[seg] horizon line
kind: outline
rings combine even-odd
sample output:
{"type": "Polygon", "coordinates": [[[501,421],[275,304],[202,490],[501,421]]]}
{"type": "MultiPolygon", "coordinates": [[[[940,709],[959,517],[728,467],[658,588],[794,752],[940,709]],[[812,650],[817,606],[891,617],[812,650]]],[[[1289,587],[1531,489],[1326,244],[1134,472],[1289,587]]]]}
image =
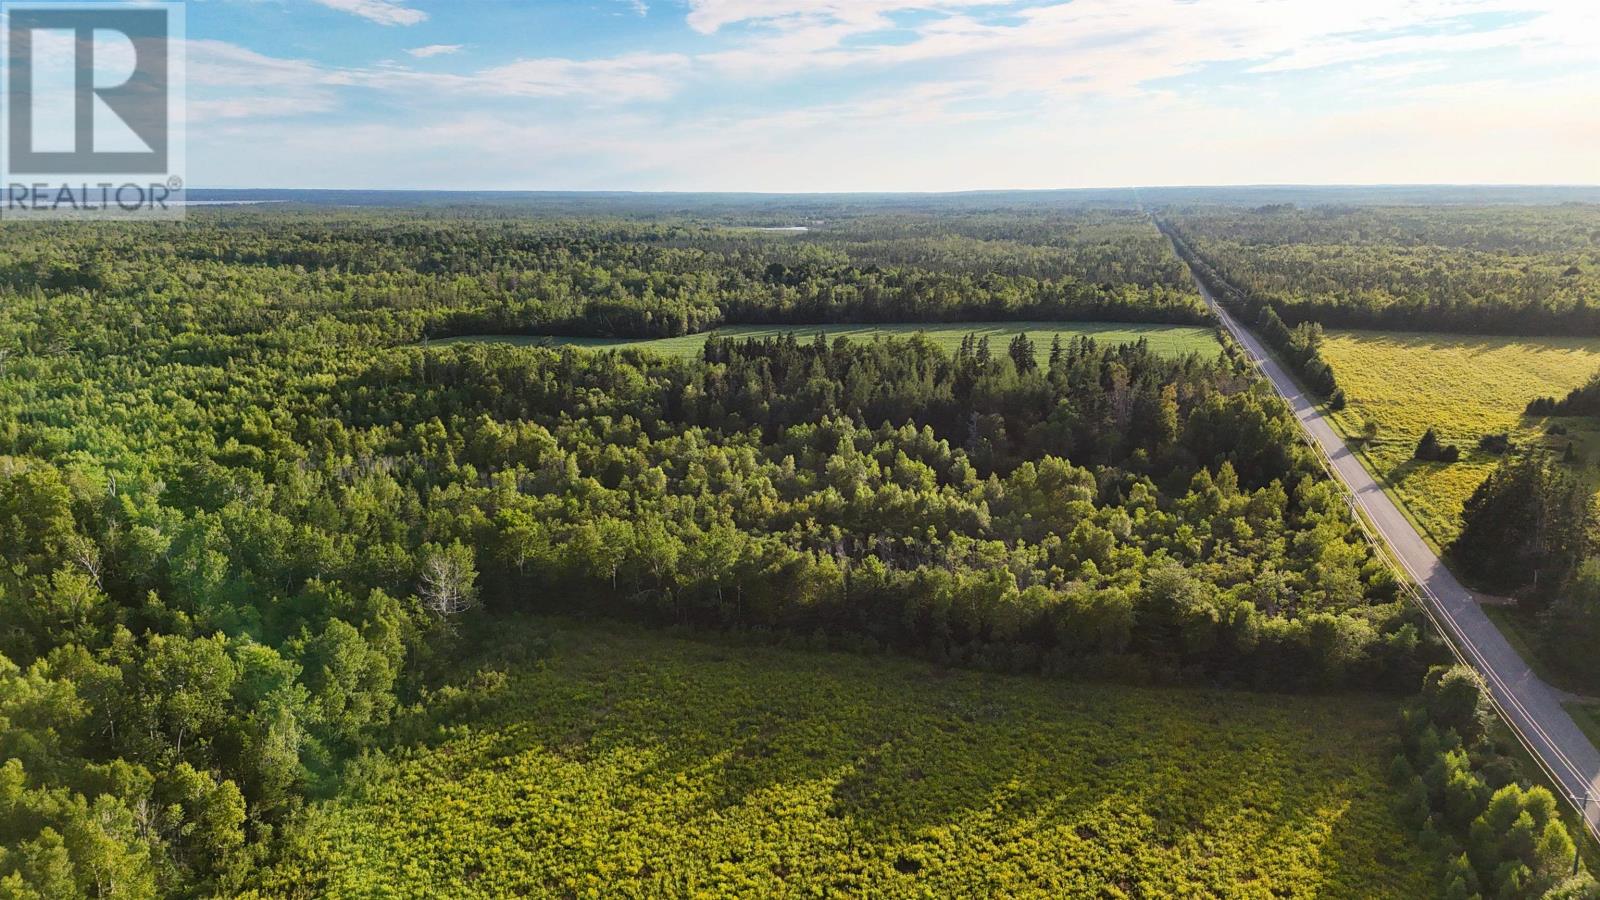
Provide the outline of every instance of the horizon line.
{"type": "Polygon", "coordinates": [[[370,193],[626,195],[809,196],[950,196],[984,194],[1019,194],[1164,190],[1252,190],[1425,189],[1521,189],[1544,190],[1600,189],[1600,183],[1484,182],[1351,182],[1325,183],[1265,182],[1261,183],[1123,185],[1099,187],[993,188],[935,190],[850,190],[838,191],[697,189],[525,188],[335,187],[294,187],[216,186],[187,187],[187,191],[357,192],[370,193]]]}

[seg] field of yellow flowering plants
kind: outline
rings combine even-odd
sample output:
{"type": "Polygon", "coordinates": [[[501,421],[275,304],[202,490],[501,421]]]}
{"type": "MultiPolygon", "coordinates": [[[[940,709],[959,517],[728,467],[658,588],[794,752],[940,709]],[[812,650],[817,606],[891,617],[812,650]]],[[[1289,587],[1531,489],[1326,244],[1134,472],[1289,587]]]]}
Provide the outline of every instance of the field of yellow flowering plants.
{"type": "Polygon", "coordinates": [[[542,620],[507,627],[463,688],[434,699],[452,712],[435,724],[413,723],[415,744],[357,766],[340,795],[314,808],[287,855],[256,888],[262,896],[1091,896],[1429,896],[1427,865],[1388,803],[1383,773],[1394,752],[1394,701],[1371,697],[1296,697],[1188,689],[1132,688],[945,670],[917,662],[660,636],[629,627],[542,620]]]}
{"type": "Polygon", "coordinates": [[[1581,418],[1526,417],[1525,406],[1536,397],[1561,396],[1585,382],[1600,366],[1600,339],[1581,337],[1508,337],[1369,331],[1330,331],[1322,351],[1346,393],[1349,405],[1333,419],[1348,441],[1358,441],[1367,420],[1379,425],[1378,437],[1366,445],[1366,459],[1438,545],[1445,546],[1459,534],[1462,505],[1501,458],[1476,446],[1483,435],[1504,433],[1518,447],[1545,447],[1559,454],[1571,443],[1580,461],[1592,465],[1600,442],[1591,422],[1581,418]],[[1419,462],[1411,459],[1418,441],[1432,427],[1441,441],[1459,446],[1463,456],[1459,463],[1419,462]],[[1545,434],[1550,425],[1559,425],[1562,435],[1545,434]]]}

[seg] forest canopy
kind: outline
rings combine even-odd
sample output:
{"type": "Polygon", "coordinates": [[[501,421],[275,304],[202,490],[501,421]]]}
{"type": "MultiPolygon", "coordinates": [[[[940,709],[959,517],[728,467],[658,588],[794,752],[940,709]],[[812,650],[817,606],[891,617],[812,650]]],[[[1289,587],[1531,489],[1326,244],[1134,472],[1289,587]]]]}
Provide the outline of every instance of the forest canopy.
{"type": "Polygon", "coordinates": [[[1290,325],[1314,321],[1324,326],[1501,334],[1600,334],[1600,205],[1575,203],[1556,206],[1394,207],[1299,207],[1289,204],[1251,210],[1210,208],[1175,210],[1170,217],[1194,249],[1230,284],[1272,306],[1290,325]]]}
{"type": "Polygon", "coordinates": [[[1150,220],[1128,213],[1038,211],[835,221],[803,235],[771,236],[714,223],[282,210],[199,214],[185,227],[6,228],[0,235],[0,881],[21,897],[88,894],[207,896],[247,889],[315,799],[334,793],[349,762],[383,743],[392,723],[437,701],[468,622],[530,613],[599,616],[787,639],[989,670],[1297,691],[1412,690],[1437,653],[1281,403],[1234,352],[1166,357],[1141,344],[966,340],[951,354],[928,339],[708,339],[699,359],[476,344],[423,347],[418,339],[454,330],[583,329],[592,334],[674,334],[726,321],[1097,318],[1208,321],[1187,272],[1150,220]]]}
{"type": "MultiPolygon", "coordinates": [[[[27,309],[63,298],[162,298],[135,327],[231,334],[257,333],[296,323],[338,330],[342,339],[392,344],[474,333],[549,334],[644,338],[702,332],[723,324],[1014,320],[1047,319],[1199,324],[1209,320],[1182,264],[1150,221],[1128,210],[881,218],[860,212],[795,234],[697,221],[528,218],[491,210],[455,216],[317,210],[295,212],[256,208],[195,212],[181,228],[159,230],[120,224],[29,227],[0,234],[0,296],[27,309]]],[[[89,349],[120,353],[130,340],[158,338],[159,334],[100,334],[89,349]]],[[[45,344],[66,335],[35,333],[45,344]]]]}

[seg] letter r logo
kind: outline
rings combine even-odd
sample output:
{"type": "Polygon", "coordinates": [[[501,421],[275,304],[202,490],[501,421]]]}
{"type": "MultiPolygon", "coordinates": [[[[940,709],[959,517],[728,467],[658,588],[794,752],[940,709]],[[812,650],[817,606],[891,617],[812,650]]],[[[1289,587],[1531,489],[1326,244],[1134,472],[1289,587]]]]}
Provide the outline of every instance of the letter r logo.
{"type": "Polygon", "coordinates": [[[164,174],[169,165],[169,10],[164,7],[102,7],[29,5],[7,3],[8,23],[6,92],[8,171],[13,174],[164,174]]]}

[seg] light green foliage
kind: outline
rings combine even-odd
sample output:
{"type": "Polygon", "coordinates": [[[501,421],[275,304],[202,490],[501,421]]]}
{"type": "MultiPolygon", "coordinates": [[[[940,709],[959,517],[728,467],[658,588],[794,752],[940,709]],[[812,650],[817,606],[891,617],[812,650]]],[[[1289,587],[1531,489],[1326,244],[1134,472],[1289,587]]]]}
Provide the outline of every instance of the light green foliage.
{"type": "Polygon", "coordinates": [[[128,739],[138,745],[142,756],[172,763],[184,758],[186,740],[191,755],[195,753],[194,743],[220,728],[228,712],[228,704],[237,675],[237,668],[226,652],[226,640],[221,634],[206,638],[192,639],[177,635],[152,635],[131,673],[135,689],[129,700],[132,735],[128,739]]]}
{"type": "Polygon", "coordinates": [[[420,748],[370,765],[348,794],[318,809],[290,857],[260,883],[262,896],[365,896],[376,891],[468,897],[842,894],[889,896],[1028,895],[1425,896],[1431,887],[1424,864],[1389,807],[1382,784],[1389,705],[1366,699],[1265,697],[1209,691],[1139,689],[960,673],[892,660],[691,642],[628,630],[536,621],[497,628],[490,656],[548,642],[548,655],[469,688],[420,748]]]}
{"type": "Polygon", "coordinates": [[[1122,891],[1409,893],[1408,856],[1364,782],[1363,701],[1138,692],[968,678],[946,697],[906,666],[849,674],[853,661],[815,656],[704,671],[641,638],[580,672],[523,668],[432,691],[481,640],[481,625],[561,610],[813,639],[992,671],[1101,675],[1311,691],[1417,683],[1419,631],[1281,404],[1206,337],[1195,355],[1029,332],[1031,344],[957,324],[949,354],[934,339],[705,341],[696,358],[470,344],[422,350],[423,335],[495,333],[673,337],[728,323],[1008,321],[1207,323],[1186,271],[1144,215],[1030,208],[1012,215],[961,207],[948,215],[828,214],[828,230],[777,239],[701,221],[525,218],[502,211],[198,211],[180,229],[123,224],[0,228],[0,794],[0,887],[16,895],[229,895],[274,849],[314,846],[327,832],[296,836],[307,798],[336,795],[347,762],[424,732],[452,786],[364,779],[380,803],[361,814],[388,844],[357,836],[341,843],[372,853],[370,873],[338,870],[365,893],[415,853],[424,891],[447,896],[492,885],[516,854],[566,849],[554,877],[585,893],[620,873],[655,888],[639,857],[660,847],[659,876],[743,886],[782,875],[750,847],[792,847],[795,876],[902,884],[919,865],[951,893],[983,893],[987,878],[1122,891]],[[428,881],[433,853],[449,855],[462,883],[428,881]],[[509,834],[508,857],[455,865],[509,834]],[[408,827],[472,815],[422,842],[408,827]],[[431,732],[432,714],[462,722],[460,731],[431,732]],[[632,843],[607,842],[613,821],[632,843]]]}
{"type": "Polygon", "coordinates": [[[1483,736],[1490,717],[1489,705],[1478,676],[1464,665],[1450,668],[1434,668],[1424,679],[1422,699],[1431,722],[1438,728],[1452,730],[1464,741],[1470,744],[1483,736]]]}
{"type": "Polygon", "coordinates": [[[172,863],[186,871],[187,880],[209,879],[211,884],[230,884],[240,875],[245,836],[244,829],[246,814],[244,798],[235,783],[197,771],[187,763],[181,763],[173,771],[158,778],[156,786],[156,826],[169,844],[172,863]]]}
{"type": "Polygon", "coordinates": [[[32,784],[20,760],[14,759],[0,765],[0,895],[23,898],[85,897],[150,898],[157,896],[155,866],[149,845],[143,837],[133,811],[113,796],[102,794],[91,800],[62,788],[32,784]]]}
{"type": "Polygon", "coordinates": [[[1421,846],[1435,857],[1434,867],[1447,897],[1545,898],[1598,896],[1600,889],[1577,861],[1575,846],[1554,796],[1546,787],[1513,781],[1514,764],[1504,755],[1515,743],[1488,730],[1488,704],[1481,681],[1469,667],[1459,666],[1433,668],[1425,678],[1422,696],[1401,716],[1403,751],[1388,770],[1396,811],[1418,830],[1421,846]]]}

